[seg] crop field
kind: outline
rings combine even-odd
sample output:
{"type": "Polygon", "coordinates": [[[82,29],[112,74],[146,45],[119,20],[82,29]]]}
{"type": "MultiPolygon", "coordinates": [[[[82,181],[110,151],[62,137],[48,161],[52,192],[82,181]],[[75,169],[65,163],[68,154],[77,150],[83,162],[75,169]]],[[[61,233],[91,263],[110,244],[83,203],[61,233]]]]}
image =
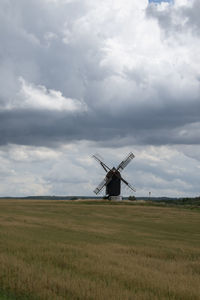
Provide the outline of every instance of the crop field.
{"type": "Polygon", "coordinates": [[[0,200],[0,299],[8,300],[19,299],[46,299],[50,300],[59,299],[117,300],[136,299],[171,299],[190,300],[200,299],[200,211],[174,207],[166,207],[138,205],[90,204],[86,202],[23,200],[0,200]]]}

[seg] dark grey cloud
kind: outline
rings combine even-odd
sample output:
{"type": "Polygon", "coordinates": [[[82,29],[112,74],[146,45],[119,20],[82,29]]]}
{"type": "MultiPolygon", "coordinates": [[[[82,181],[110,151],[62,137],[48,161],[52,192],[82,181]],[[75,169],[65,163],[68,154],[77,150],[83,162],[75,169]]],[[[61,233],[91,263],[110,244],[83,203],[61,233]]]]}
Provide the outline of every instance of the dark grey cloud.
{"type": "Polygon", "coordinates": [[[179,33],[181,32],[187,34],[188,31],[190,31],[194,34],[199,35],[200,33],[200,22],[199,18],[200,10],[200,4],[199,0],[192,0],[194,1],[190,1],[185,5],[179,5],[179,1],[175,6],[171,5],[168,6],[164,9],[160,9],[159,6],[151,5],[148,6],[146,10],[147,16],[155,18],[158,22],[160,26],[167,34],[167,35],[175,33],[179,33]]]}
{"type": "Polygon", "coordinates": [[[86,140],[99,142],[102,145],[123,144],[153,144],[157,145],[172,144],[200,144],[199,133],[199,119],[200,103],[198,98],[192,101],[187,101],[184,105],[169,103],[162,107],[151,107],[151,103],[144,107],[134,107],[134,104],[117,110],[113,107],[108,108],[104,107],[83,112],[74,113],[54,111],[18,109],[0,112],[0,144],[3,145],[11,143],[25,145],[55,146],[64,143],[79,140],[86,140]]]}
{"type": "Polygon", "coordinates": [[[200,34],[200,21],[199,17],[200,11],[200,2],[197,0],[193,1],[193,3],[194,4],[189,7],[184,7],[182,11],[183,16],[187,17],[186,18],[186,26],[188,26],[192,28],[194,32],[200,34]]]}
{"type": "MultiPolygon", "coordinates": [[[[121,17],[117,18],[115,14],[111,11],[99,13],[99,19],[95,16],[98,6],[98,2],[92,6],[90,2],[76,1],[51,2],[45,1],[19,1],[3,1],[0,5],[0,30],[1,36],[0,59],[0,73],[1,77],[0,88],[0,144],[38,145],[51,147],[73,141],[87,140],[98,142],[102,145],[150,144],[154,145],[171,144],[199,144],[198,128],[200,103],[199,98],[200,93],[198,71],[189,66],[191,61],[194,65],[193,51],[185,58],[189,61],[185,64],[184,57],[178,64],[176,58],[169,54],[177,51],[174,44],[166,46],[164,41],[157,39],[157,48],[163,47],[164,54],[160,49],[157,56],[151,55],[152,49],[149,43],[148,34],[135,45],[135,40],[138,34],[132,23],[130,35],[126,38],[125,32],[115,32],[114,28],[120,28],[121,17]],[[37,97],[37,93],[27,100],[30,95],[23,94],[20,77],[33,87],[33,92],[43,86],[48,90],[62,93],[63,98],[77,99],[84,102],[87,110],[70,111],[45,107],[41,104],[37,108],[33,105],[37,97]],[[128,48],[132,48],[130,52],[126,52],[128,48]],[[120,50],[123,45],[125,50],[120,50]]],[[[169,30],[183,31],[185,27],[192,29],[190,39],[198,32],[199,24],[198,14],[199,2],[195,0],[191,6],[177,8],[176,12],[185,22],[179,24],[174,21],[174,8],[170,7],[160,12],[153,6],[147,7],[147,15],[157,19],[161,28],[169,30]]],[[[150,21],[142,15],[144,23],[150,21]]],[[[188,48],[186,43],[182,49],[188,48]]],[[[44,97],[49,92],[44,91],[44,97]]],[[[198,42],[196,35],[194,40],[198,42]]]]}

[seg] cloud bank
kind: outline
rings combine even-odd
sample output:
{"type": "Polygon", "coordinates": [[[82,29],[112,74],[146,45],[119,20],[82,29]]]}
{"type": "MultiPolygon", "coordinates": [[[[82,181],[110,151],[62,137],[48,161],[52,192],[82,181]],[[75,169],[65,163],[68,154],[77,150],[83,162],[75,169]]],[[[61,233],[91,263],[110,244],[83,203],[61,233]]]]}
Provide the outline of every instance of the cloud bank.
{"type": "MultiPolygon", "coordinates": [[[[82,1],[46,0],[25,1],[3,0],[0,5],[0,33],[1,39],[0,58],[0,144],[2,149],[28,149],[34,147],[48,151],[61,151],[65,145],[74,144],[73,152],[78,142],[81,157],[81,145],[92,144],[93,148],[112,149],[130,149],[139,147],[159,149],[173,149],[183,154],[182,163],[190,159],[200,159],[194,155],[200,143],[200,122],[199,118],[200,104],[200,50],[199,20],[200,6],[198,0],[176,0],[173,5],[166,3],[158,5],[149,4],[147,0],[136,1],[87,0],[82,1]]],[[[49,186],[42,176],[41,185],[49,186]]],[[[57,188],[48,191],[58,193],[57,188]]],[[[66,189],[60,188],[60,193],[64,193],[66,189]]],[[[31,175],[32,166],[28,167],[31,175]]],[[[77,166],[74,160],[73,169],[77,166]]],[[[33,189],[37,190],[37,182],[33,189]]],[[[156,182],[155,177],[150,183],[156,182]]],[[[88,156],[91,152],[89,145],[88,156]]]]}

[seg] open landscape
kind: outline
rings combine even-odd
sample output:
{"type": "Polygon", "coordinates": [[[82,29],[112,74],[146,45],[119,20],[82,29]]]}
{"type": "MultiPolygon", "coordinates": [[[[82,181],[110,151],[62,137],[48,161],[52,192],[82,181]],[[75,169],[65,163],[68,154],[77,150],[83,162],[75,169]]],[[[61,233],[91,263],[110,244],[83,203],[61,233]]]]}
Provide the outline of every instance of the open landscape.
{"type": "Polygon", "coordinates": [[[200,300],[200,96],[200,0],[27,0],[0,0],[0,300],[200,300]]]}
{"type": "Polygon", "coordinates": [[[96,201],[63,201],[33,200],[10,200],[0,200],[0,299],[10,300],[17,299],[170,299],[200,299],[200,210],[161,206],[132,204],[128,202],[122,203],[115,203],[96,201]]]}

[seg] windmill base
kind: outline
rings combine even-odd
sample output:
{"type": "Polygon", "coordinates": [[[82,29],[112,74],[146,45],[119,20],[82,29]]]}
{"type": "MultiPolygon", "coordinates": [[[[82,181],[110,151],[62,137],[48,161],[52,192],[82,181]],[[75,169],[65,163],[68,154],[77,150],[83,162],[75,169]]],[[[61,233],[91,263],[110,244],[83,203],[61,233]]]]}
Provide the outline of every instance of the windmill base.
{"type": "Polygon", "coordinates": [[[122,196],[118,195],[120,196],[111,196],[108,198],[112,201],[122,201],[122,196]]]}

